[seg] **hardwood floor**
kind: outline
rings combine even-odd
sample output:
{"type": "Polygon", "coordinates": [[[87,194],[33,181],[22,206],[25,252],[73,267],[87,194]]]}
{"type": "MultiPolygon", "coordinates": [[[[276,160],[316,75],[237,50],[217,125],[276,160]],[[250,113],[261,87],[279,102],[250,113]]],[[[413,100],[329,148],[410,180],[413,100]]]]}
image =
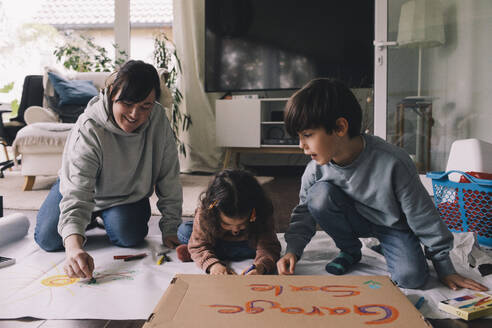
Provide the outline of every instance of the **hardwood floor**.
{"type": "Polygon", "coordinates": [[[139,328],[143,326],[146,320],[98,320],[92,319],[70,320],[46,320],[30,318],[25,318],[17,320],[0,320],[0,328],[139,328]]]}
{"type": "MultiPolygon", "coordinates": [[[[78,320],[43,320],[28,318],[16,320],[0,320],[0,328],[139,328],[143,326],[146,320],[96,320],[92,319],[78,320]]],[[[473,321],[467,322],[463,320],[453,319],[428,319],[434,328],[488,328],[492,327],[492,319],[478,319],[473,321]]]]}
{"type": "Polygon", "coordinates": [[[477,319],[473,321],[468,322],[460,319],[428,319],[434,328],[488,328],[492,327],[492,319],[477,319]]]}

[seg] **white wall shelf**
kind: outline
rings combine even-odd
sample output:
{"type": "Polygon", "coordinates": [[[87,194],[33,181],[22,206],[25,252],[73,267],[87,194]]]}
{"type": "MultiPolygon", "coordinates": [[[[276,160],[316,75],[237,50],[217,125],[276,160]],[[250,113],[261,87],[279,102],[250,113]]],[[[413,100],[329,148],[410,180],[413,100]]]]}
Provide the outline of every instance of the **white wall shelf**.
{"type": "Polygon", "coordinates": [[[216,126],[217,146],[224,147],[251,147],[255,148],[266,147],[271,147],[294,148],[298,147],[297,142],[289,136],[284,127],[283,116],[283,112],[288,99],[286,98],[265,98],[263,99],[225,99],[216,101],[216,126]]]}

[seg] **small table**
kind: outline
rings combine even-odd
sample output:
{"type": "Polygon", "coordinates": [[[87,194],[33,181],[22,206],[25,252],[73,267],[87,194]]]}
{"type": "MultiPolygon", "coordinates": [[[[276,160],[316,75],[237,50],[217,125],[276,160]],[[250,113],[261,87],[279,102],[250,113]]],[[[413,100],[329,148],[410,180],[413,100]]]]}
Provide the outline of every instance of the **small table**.
{"type": "Polygon", "coordinates": [[[235,159],[234,161],[235,167],[239,167],[239,159],[240,153],[253,153],[276,154],[302,154],[304,153],[302,149],[298,147],[262,147],[258,148],[244,147],[227,147],[224,159],[223,169],[226,169],[229,165],[231,158],[234,154],[235,159]]]}
{"type": "Polygon", "coordinates": [[[396,145],[403,148],[405,135],[404,127],[406,110],[411,110],[415,112],[417,116],[416,123],[417,126],[415,131],[416,137],[416,146],[415,163],[419,173],[424,173],[430,170],[430,160],[431,154],[430,150],[431,146],[431,133],[434,122],[432,115],[432,101],[436,98],[428,97],[405,97],[398,105],[396,116],[396,134],[397,136],[396,145]]]}

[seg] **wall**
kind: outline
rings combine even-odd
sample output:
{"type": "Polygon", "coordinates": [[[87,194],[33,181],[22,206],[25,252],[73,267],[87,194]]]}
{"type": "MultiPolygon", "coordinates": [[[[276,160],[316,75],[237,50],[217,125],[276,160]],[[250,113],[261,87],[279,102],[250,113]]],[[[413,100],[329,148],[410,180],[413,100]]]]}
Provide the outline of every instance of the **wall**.
{"type": "Polygon", "coordinates": [[[447,154],[452,142],[457,139],[478,138],[492,143],[492,112],[490,108],[492,104],[492,62],[490,54],[492,50],[492,1],[488,0],[461,1],[456,0],[443,1],[444,12],[446,44],[433,52],[431,56],[426,57],[424,62],[428,69],[424,78],[424,87],[439,98],[435,103],[434,110],[436,122],[433,132],[438,138],[433,144],[434,150],[442,155],[433,162],[436,166],[442,167],[438,160],[447,160],[447,154]]]}

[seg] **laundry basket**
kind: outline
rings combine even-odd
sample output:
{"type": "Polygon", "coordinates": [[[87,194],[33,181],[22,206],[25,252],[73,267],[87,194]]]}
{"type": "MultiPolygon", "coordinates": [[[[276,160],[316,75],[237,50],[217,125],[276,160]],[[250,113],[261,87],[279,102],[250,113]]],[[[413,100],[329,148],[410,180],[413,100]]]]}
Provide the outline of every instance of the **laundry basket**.
{"type": "Polygon", "coordinates": [[[480,179],[474,177],[464,172],[455,170],[444,172],[428,172],[427,177],[431,178],[433,186],[435,204],[439,212],[440,216],[445,222],[450,230],[454,232],[477,232],[477,238],[479,243],[485,246],[492,247],[492,180],[480,179]],[[471,183],[454,182],[449,180],[448,175],[454,172],[461,174],[468,179],[471,183]]]}

